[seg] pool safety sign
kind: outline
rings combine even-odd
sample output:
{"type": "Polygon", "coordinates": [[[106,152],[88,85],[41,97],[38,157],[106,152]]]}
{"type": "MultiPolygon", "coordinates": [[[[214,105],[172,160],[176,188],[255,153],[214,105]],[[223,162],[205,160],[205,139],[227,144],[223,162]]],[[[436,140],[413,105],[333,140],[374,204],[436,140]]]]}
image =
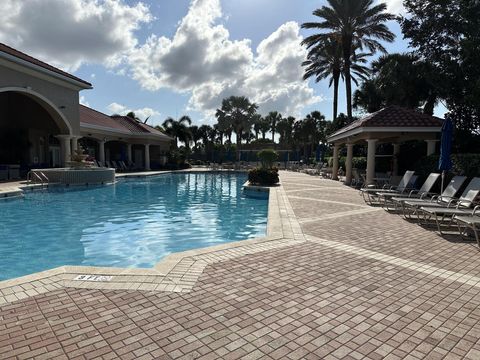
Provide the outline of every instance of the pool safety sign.
{"type": "Polygon", "coordinates": [[[73,279],[73,280],[78,281],[86,281],[103,282],[107,282],[111,280],[112,278],[112,276],[97,275],[78,275],[78,276],[73,279]]]}

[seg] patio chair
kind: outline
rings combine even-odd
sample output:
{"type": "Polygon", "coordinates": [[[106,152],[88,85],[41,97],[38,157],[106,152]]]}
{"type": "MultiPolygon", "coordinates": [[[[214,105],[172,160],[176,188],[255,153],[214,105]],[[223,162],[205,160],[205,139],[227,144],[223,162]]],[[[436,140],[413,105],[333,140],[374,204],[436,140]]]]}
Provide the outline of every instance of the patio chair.
{"type": "Polygon", "coordinates": [[[442,234],[441,226],[451,226],[454,216],[456,215],[460,216],[465,215],[472,215],[480,206],[473,208],[475,204],[474,202],[480,192],[480,178],[477,177],[472,179],[463,193],[461,197],[457,199],[453,198],[446,205],[442,205],[438,203],[420,207],[420,211],[425,216],[423,216],[425,223],[433,217],[437,226],[439,233],[442,234]]]}
{"type": "Polygon", "coordinates": [[[383,192],[383,193],[387,192],[399,194],[403,193],[409,189],[414,173],[414,171],[406,171],[404,175],[399,183],[397,187],[385,185],[381,188],[367,187],[360,189],[360,193],[363,197],[364,200],[367,204],[372,205],[375,203],[377,197],[376,194],[378,192],[383,192]]]}
{"type": "Polygon", "coordinates": [[[128,171],[128,168],[124,161],[119,161],[118,163],[120,166],[123,172],[124,171],[128,171]]]}
{"type": "Polygon", "coordinates": [[[433,195],[431,191],[433,187],[440,177],[442,175],[438,173],[431,173],[427,178],[419,190],[412,190],[407,193],[398,194],[390,192],[377,192],[376,194],[378,198],[383,204],[384,209],[388,211],[389,209],[389,205],[394,204],[394,209],[397,210],[397,204],[399,204],[391,199],[396,198],[396,199],[403,198],[418,198],[422,199],[430,195],[433,195]]]}
{"type": "Polygon", "coordinates": [[[464,238],[468,239],[468,230],[471,230],[474,234],[475,239],[479,248],[480,248],[480,238],[479,234],[480,228],[480,210],[477,206],[472,213],[473,214],[468,216],[466,215],[455,215],[454,220],[457,224],[460,236],[464,238]]]}

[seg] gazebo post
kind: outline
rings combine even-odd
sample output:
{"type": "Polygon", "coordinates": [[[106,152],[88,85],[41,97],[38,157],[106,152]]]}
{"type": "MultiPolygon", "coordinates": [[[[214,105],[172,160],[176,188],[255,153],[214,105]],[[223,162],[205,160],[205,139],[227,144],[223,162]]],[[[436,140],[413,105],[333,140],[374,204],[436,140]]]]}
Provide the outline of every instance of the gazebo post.
{"type": "Polygon", "coordinates": [[[400,144],[398,143],[393,143],[393,167],[392,171],[394,176],[397,176],[398,174],[398,156],[400,152],[400,144]]]}
{"type": "Polygon", "coordinates": [[[367,157],[366,184],[369,185],[374,184],[375,172],[375,161],[376,147],[377,139],[367,139],[368,146],[367,153],[367,157]]]}
{"type": "Polygon", "coordinates": [[[339,160],[339,152],[340,144],[334,144],[333,153],[333,161],[332,176],[332,180],[338,180],[339,160]]]}
{"type": "Polygon", "coordinates": [[[346,169],[346,178],[345,183],[346,185],[350,185],[352,180],[352,176],[353,148],[354,144],[352,143],[347,143],[347,150],[346,165],[345,163],[346,169]]]}

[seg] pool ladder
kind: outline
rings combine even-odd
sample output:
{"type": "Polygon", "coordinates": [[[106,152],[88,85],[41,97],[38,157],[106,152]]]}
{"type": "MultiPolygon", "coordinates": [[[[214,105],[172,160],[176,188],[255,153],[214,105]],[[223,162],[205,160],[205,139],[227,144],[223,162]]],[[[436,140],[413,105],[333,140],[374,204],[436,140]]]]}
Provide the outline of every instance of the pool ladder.
{"type": "Polygon", "coordinates": [[[47,176],[42,172],[33,171],[29,171],[27,175],[27,183],[31,185],[34,184],[40,183],[42,187],[47,186],[48,186],[49,180],[47,176]]]}

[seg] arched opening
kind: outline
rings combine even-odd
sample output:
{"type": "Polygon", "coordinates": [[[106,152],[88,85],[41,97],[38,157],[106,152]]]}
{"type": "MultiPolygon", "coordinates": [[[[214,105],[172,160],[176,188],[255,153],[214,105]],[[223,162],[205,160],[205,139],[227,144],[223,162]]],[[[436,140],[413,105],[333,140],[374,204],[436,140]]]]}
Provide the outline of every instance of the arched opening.
{"type": "Polygon", "coordinates": [[[20,175],[24,176],[31,167],[53,167],[61,165],[61,157],[60,144],[56,136],[62,134],[71,134],[70,126],[63,117],[48,101],[40,95],[36,95],[30,90],[16,90],[0,89],[0,165],[20,166],[20,175]]]}
{"type": "Polygon", "coordinates": [[[95,138],[91,137],[84,136],[78,140],[78,144],[83,148],[84,152],[90,156],[91,157],[98,160],[100,158],[99,153],[99,140],[95,138]]]}

